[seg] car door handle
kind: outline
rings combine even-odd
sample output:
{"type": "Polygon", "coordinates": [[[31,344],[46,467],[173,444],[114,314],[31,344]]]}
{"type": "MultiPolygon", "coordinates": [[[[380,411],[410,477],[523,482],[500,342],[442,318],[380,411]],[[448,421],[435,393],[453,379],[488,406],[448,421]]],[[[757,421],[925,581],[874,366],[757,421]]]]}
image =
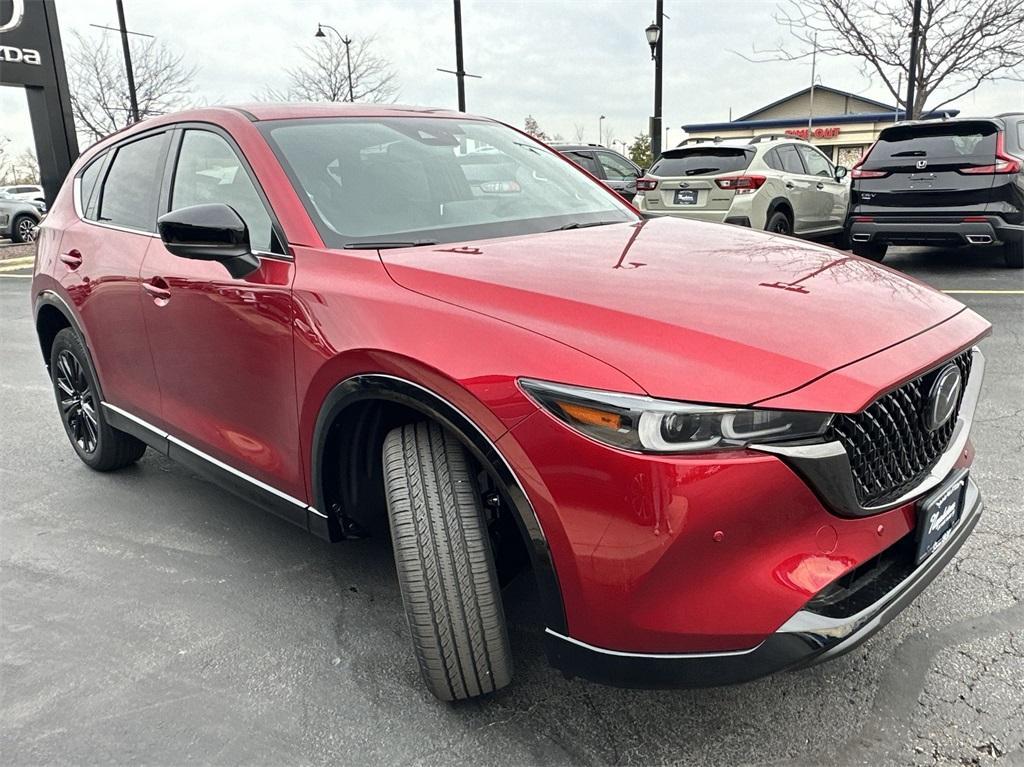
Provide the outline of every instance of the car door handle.
{"type": "Polygon", "coordinates": [[[146,293],[150,295],[158,304],[163,305],[161,302],[165,302],[169,300],[171,295],[166,283],[162,278],[157,277],[150,281],[146,281],[142,282],[142,286],[146,293]]]}
{"type": "Polygon", "coordinates": [[[792,182],[786,181],[785,185],[787,189],[794,189],[796,185],[792,182]]]}
{"type": "Polygon", "coordinates": [[[73,249],[67,252],[59,254],[59,259],[71,269],[73,270],[81,266],[83,260],[80,252],[76,249],[73,249]]]}
{"type": "Polygon", "coordinates": [[[818,182],[815,187],[819,190],[824,190],[825,186],[823,182],[818,182]]]}

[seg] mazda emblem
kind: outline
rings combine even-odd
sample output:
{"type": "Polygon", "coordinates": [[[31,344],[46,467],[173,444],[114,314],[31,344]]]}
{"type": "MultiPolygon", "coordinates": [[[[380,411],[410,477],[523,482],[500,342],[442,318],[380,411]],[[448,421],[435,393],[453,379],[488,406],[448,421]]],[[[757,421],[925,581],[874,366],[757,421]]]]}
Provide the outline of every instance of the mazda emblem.
{"type": "Polygon", "coordinates": [[[958,367],[954,364],[950,363],[940,370],[931,387],[928,395],[926,411],[924,415],[924,425],[930,431],[935,431],[942,427],[954,414],[962,387],[962,378],[958,367]]]}

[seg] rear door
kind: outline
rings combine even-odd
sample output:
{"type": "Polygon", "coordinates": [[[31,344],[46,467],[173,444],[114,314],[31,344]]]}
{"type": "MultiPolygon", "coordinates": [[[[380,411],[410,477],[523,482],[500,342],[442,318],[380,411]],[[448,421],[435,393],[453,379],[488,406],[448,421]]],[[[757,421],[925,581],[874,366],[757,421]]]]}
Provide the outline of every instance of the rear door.
{"type": "Polygon", "coordinates": [[[814,209],[815,201],[813,193],[816,181],[810,177],[794,144],[781,143],[774,149],[782,165],[784,173],[784,185],[789,200],[794,212],[794,233],[803,233],[813,229],[815,217],[814,209]]]}
{"type": "Polygon", "coordinates": [[[648,176],[658,179],[658,186],[653,190],[645,192],[645,204],[649,211],[708,213],[725,213],[731,206],[735,191],[731,189],[721,189],[714,179],[719,176],[742,175],[748,167],[755,153],[754,147],[721,146],[711,144],[673,149],[664,152],[648,172],[648,176]]]}
{"type": "Polygon", "coordinates": [[[982,172],[995,164],[998,131],[995,123],[988,120],[966,120],[896,126],[883,130],[878,140],[854,174],[854,199],[858,214],[898,216],[927,214],[941,216],[985,213],[989,207],[994,174],[982,172]]]}

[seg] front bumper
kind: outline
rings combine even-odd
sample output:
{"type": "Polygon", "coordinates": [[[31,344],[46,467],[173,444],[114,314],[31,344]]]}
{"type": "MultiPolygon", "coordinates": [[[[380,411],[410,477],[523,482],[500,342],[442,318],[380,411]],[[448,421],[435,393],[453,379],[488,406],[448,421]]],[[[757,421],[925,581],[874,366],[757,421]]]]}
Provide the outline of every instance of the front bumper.
{"type": "Polygon", "coordinates": [[[963,221],[964,216],[912,217],[888,219],[883,217],[873,218],[869,221],[858,221],[853,217],[849,226],[851,242],[864,243],[898,245],[926,245],[930,244],[977,245],[1015,242],[1024,238],[1024,226],[1010,224],[999,216],[981,216],[973,215],[969,218],[982,220],[963,221]]]}
{"type": "Polygon", "coordinates": [[[728,652],[670,654],[623,652],[596,647],[548,629],[545,635],[546,649],[552,664],[566,673],[609,685],[629,687],[707,687],[741,683],[783,670],[803,667],[842,655],[858,646],[890,621],[921,593],[949,563],[974,529],[981,515],[983,504],[977,485],[969,479],[962,516],[949,540],[885,595],[863,610],[844,618],[834,618],[801,609],[763,641],[750,649],[728,652]]]}

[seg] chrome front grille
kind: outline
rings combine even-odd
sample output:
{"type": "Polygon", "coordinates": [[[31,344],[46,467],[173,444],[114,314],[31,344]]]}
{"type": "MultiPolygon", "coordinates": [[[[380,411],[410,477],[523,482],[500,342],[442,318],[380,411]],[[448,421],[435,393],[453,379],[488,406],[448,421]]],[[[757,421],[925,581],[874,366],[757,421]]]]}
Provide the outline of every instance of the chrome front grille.
{"type": "Polygon", "coordinates": [[[971,373],[972,353],[968,350],[952,360],[960,370],[962,385],[953,415],[936,431],[929,431],[925,425],[929,390],[943,365],[884,395],[857,414],[835,416],[825,439],[841,442],[849,457],[857,499],[862,506],[880,506],[898,498],[921,481],[939,459],[950,443],[963,399],[964,389],[971,373]]]}

